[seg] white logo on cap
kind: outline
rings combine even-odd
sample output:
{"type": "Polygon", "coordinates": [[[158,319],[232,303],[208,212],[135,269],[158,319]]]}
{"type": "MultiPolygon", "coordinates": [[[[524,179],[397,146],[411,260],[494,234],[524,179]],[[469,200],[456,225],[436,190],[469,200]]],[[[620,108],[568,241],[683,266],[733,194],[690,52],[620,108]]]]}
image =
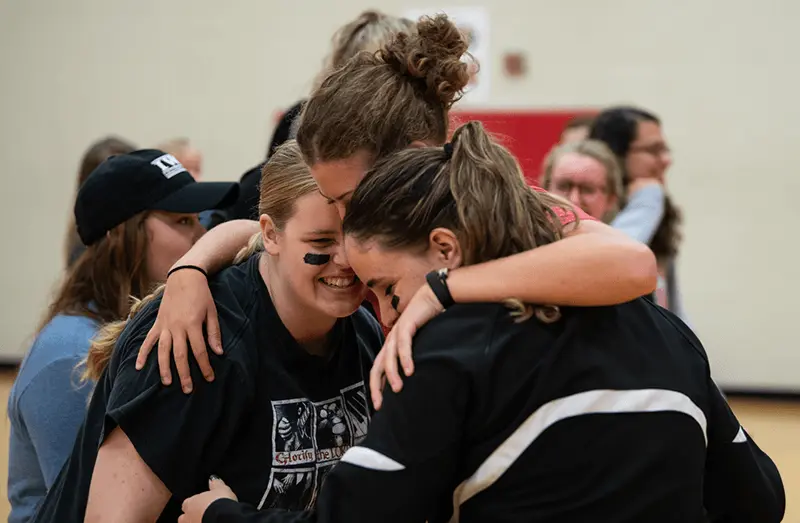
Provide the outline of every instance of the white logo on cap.
{"type": "Polygon", "coordinates": [[[171,154],[164,154],[151,162],[151,164],[161,169],[163,175],[168,179],[186,170],[180,162],[171,154]]]}

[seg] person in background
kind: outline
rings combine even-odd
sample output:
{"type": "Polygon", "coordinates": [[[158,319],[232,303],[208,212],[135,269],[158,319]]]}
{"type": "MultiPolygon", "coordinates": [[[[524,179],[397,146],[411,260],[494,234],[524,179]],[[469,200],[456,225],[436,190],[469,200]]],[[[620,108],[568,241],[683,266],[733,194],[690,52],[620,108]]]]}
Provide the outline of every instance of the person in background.
{"type": "Polygon", "coordinates": [[[569,120],[565,125],[562,131],[560,138],[559,143],[562,144],[585,140],[588,136],[595,115],[577,115],[569,120]]]}
{"type": "Polygon", "coordinates": [[[11,506],[10,523],[28,522],[68,457],[85,414],[92,383],[81,383],[81,362],[86,357],[91,340],[103,324],[128,317],[132,298],[143,298],[155,284],[165,280],[170,266],[187,251],[205,231],[198,221],[197,212],[235,200],[237,188],[235,183],[198,184],[172,156],[156,150],[143,150],[115,156],[103,162],[89,175],[77,194],[74,212],[78,235],[86,248],[67,272],[24,360],[9,395],[8,413],[11,424],[9,450],[8,495],[11,506]]]}
{"type": "MultiPolygon", "coordinates": [[[[134,145],[123,139],[113,136],[108,136],[92,144],[84,154],[79,169],[76,187],[76,192],[91,173],[104,161],[110,156],[129,153],[137,149],[134,145]]],[[[79,237],[74,219],[74,217],[70,217],[65,242],[65,264],[68,269],[83,252],[85,248],[79,237]]]]}
{"type": "Polygon", "coordinates": [[[157,146],[156,148],[174,156],[192,176],[197,181],[201,180],[203,173],[203,156],[200,150],[193,145],[188,138],[182,137],[178,137],[167,141],[157,146]]]}
{"type": "MultiPolygon", "coordinates": [[[[389,15],[376,10],[368,10],[361,13],[358,17],[339,29],[332,38],[332,48],[315,83],[319,84],[330,72],[341,67],[351,58],[361,51],[375,52],[398,32],[413,30],[415,24],[410,20],[389,15]]],[[[259,183],[262,163],[246,172],[240,179],[241,191],[240,197],[236,204],[229,212],[229,219],[249,219],[254,220],[258,218],[259,183]]],[[[299,123],[298,119],[305,102],[303,98],[283,113],[275,129],[267,154],[267,159],[277,147],[286,141],[295,137],[299,123]]]]}
{"type": "Polygon", "coordinates": [[[621,169],[613,152],[602,142],[595,140],[582,140],[559,145],[553,148],[546,158],[541,184],[545,190],[563,197],[595,218],[609,224],[618,212],[620,203],[624,201],[624,193],[621,169]]]}
{"type": "Polygon", "coordinates": [[[682,302],[676,267],[676,261],[681,239],[680,227],[682,214],[665,190],[666,174],[672,164],[671,152],[665,138],[659,118],[652,113],[637,107],[622,106],[606,109],[596,116],[590,134],[591,138],[605,142],[616,156],[623,170],[623,181],[626,192],[626,202],[611,225],[650,247],[658,262],[659,277],[655,297],[657,302],[688,322],[682,302]]]}

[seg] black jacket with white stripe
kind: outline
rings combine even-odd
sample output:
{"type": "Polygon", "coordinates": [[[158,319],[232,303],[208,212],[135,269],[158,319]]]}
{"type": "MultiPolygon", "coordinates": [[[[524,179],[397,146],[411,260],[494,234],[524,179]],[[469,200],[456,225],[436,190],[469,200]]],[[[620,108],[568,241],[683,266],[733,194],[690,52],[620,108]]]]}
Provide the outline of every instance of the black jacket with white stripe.
{"type": "Polygon", "coordinates": [[[203,523],[264,522],[384,523],[445,522],[577,522],[610,523],[779,522],[784,514],[785,496],[778,469],[741,426],[711,378],[706,354],[695,334],[675,316],[641,298],[620,306],[562,309],[562,319],[549,325],[535,318],[516,324],[505,307],[491,304],[461,304],[453,306],[418,332],[414,345],[416,369],[399,394],[386,393],[383,407],[374,417],[365,442],[349,450],[326,479],[313,512],[261,511],[227,500],[214,502],[206,513],[203,523]]]}

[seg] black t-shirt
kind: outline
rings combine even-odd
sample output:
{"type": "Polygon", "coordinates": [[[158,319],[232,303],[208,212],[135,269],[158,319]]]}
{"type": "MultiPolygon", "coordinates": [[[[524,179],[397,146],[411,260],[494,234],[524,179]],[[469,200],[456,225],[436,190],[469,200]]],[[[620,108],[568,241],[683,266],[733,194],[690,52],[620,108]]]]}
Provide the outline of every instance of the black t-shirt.
{"type": "Polygon", "coordinates": [[[454,305],[419,331],[414,343],[415,371],[398,395],[386,390],[383,408],[375,414],[366,441],[348,451],[323,485],[315,510],[301,514],[256,509],[227,499],[212,503],[202,523],[334,523],[513,522],[674,523],[734,521],[759,523],[780,521],[786,500],[777,469],[739,424],[711,378],[707,358],[699,341],[676,316],[643,299],[617,306],[563,310],[563,319],[548,325],[534,318],[517,324],[501,304],[454,305]]]}
{"type": "Polygon", "coordinates": [[[382,332],[372,316],[363,310],[337,322],[331,337],[336,347],[328,359],[310,355],[297,344],[280,320],[258,270],[258,255],[240,265],[227,269],[211,280],[211,289],[218,312],[225,355],[217,358],[209,349],[216,380],[207,384],[192,362],[193,393],[185,396],[176,380],[167,388],[161,384],[154,352],[143,371],[134,368],[137,351],[157,315],[158,300],[142,309],[124,330],[106,372],[97,385],[86,420],[70,458],[43,503],[34,521],[68,523],[83,522],[94,463],[103,438],[119,425],[143,459],[173,494],[159,521],[176,521],[184,498],[206,490],[209,474],[219,475],[247,502],[254,506],[301,510],[312,506],[323,479],[347,449],[363,440],[372,411],[367,392],[369,368],[382,343],[382,332]]]}

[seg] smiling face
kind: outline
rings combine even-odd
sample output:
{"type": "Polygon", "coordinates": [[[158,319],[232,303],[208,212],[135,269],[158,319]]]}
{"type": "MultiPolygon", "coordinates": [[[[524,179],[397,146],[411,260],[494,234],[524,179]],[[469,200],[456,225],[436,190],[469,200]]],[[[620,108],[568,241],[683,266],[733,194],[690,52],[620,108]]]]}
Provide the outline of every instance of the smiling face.
{"type": "Polygon", "coordinates": [[[341,230],[341,221],[334,206],[318,193],[312,192],[297,199],[294,206],[294,213],[281,231],[275,229],[270,218],[263,214],[260,219],[266,250],[271,256],[276,275],[272,285],[279,285],[300,306],[337,318],[348,316],[358,309],[366,295],[366,288],[356,277],[345,256],[341,230]]]}
{"type": "Polygon", "coordinates": [[[426,283],[426,276],[429,272],[445,268],[452,269],[461,265],[462,259],[461,248],[453,232],[443,228],[438,228],[431,232],[428,247],[423,249],[416,248],[388,249],[375,240],[360,241],[348,236],[345,241],[347,256],[354,270],[361,280],[373,291],[379,302],[381,320],[385,326],[391,327],[416,291],[426,283]]]}

